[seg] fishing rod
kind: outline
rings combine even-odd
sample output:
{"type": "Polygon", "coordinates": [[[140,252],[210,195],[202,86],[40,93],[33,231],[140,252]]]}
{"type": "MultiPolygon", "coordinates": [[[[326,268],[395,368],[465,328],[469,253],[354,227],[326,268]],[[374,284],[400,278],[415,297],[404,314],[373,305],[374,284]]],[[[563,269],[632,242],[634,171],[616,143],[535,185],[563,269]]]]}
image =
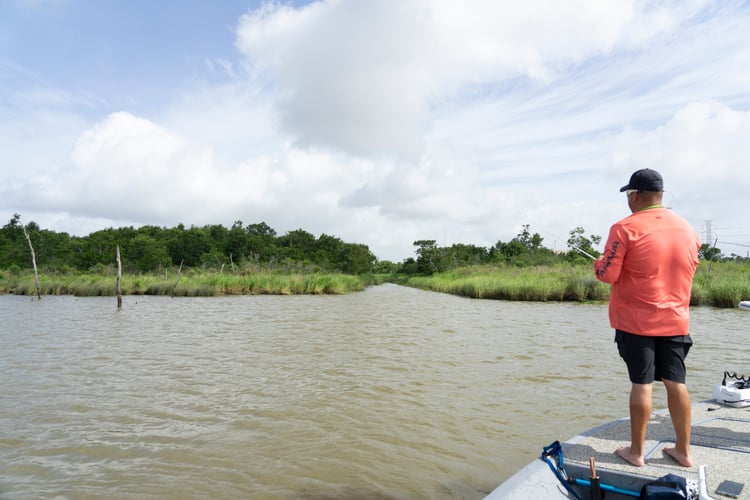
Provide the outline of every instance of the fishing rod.
{"type": "Polygon", "coordinates": [[[579,247],[575,245],[568,243],[568,247],[569,247],[590,258],[595,261],[597,258],[579,247]]]}
{"type": "MultiPolygon", "coordinates": [[[[587,252],[578,246],[568,242],[565,244],[570,248],[588,257],[593,260],[595,260],[598,258],[587,252]]],[[[556,235],[547,231],[542,231],[557,240],[566,241],[556,235]]]]}

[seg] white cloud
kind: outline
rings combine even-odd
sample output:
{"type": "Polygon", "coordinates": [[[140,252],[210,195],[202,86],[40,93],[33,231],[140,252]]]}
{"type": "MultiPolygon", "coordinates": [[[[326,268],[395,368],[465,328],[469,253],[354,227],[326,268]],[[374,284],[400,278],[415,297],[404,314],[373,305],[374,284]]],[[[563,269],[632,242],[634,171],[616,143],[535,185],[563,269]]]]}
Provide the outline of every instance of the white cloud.
{"type": "MultiPolygon", "coordinates": [[[[201,191],[211,174],[211,152],[193,147],[175,134],[145,119],[119,111],[83,133],[74,146],[68,163],[50,174],[33,179],[31,189],[40,206],[56,205],[69,210],[77,210],[92,216],[104,213],[130,220],[149,218],[161,220],[172,214],[173,197],[185,196],[188,200],[201,191]]],[[[194,209],[190,209],[189,215],[194,215],[194,209]]]]}
{"type": "Polygon", "coordinates": [[[217,163],[212,149],[191,143],[181,136],[146,119],[121,112],[113,114],[81,135],[64,167],[44,176],[32,179],[23,189],[33,197],[30,203],[38,210],[57,208],[93,217],[106,213],[111,221],[147,220],[153,223],[171,225],[181,222],[191,224],[228,223],[243,218],[247,223],[271,220],[284,225],[286,230],[301,227],[306,230],[333,233],[331,227],[349,216],[340,212],[339,201],[342,194],[360,185],[373,167],[370,162],[316,152],[290,149],[274,151],[274,156],[261,156],[235,163],[217,163]],[[329,218],[321,222],[321,216],[329,218]]]}
{"type": "Polygon", "coordinates": [[[666,124],[651,131],[627,130],[619,139],[616,152],[618,167],[634,170],[646,166],[659,170],[665,178],[666,200],[678,211],[697,222],[729,213],[742,214],[750,187],[750,171],[746,168],[750,161],[750,111],[739,111],[715,101],[701,101],[691,103],[681,109],[666,124]]]}
{"type": "Polygon", "coordinates": [[[676,27],[678,23],[696,12],[705,2],[670,4],[670,9],[632,1],[532,2],[394,0],[378,2],[325,1],[296,9],[278,4],[269,4],[242,17],[237,32],[237,46],[255,67],[264,72],[277,89],[283,128],[302,145],[324,145],[359,154],[399,154],[413,161],[421,155],[424,124],[437,103],[451,98],[467,85],[478,85],[526,75],[546,83],[556,78],[557,68],[606,52],[619,44],[633,46],[676,27]]]}
{"type": "Polygon", "coordinates": [[[710,217],[719,225],[741,214],[748,187],[748,111],[750,104],[746,6],[698,1],[620,1],[531,2],[394,0],[371,2],[340,0],[313,3],[297,8],[271,2],[238,20],[235,43],[239,53],[205,59],[205,79],[187,77],[179,89],[163,89],[159,109],[110,109],[107,98],[60,87],[5,64],[0,71],[17,86],[0,98],[0,145],[16,167],[0,166],[0,208],[53,229],[83,234],[106,226],[251,223],[264,221],[281,233],[298,228],[367,244],[379,257],[398,261],[413,254],[412,241],[433,238],[441,244],[466,243],[488,246],[516,235],[525,223],[558,249],[576,225],[601,236],[628,208],[617,190],[635,169],[650,166],[663,172],[669,192],[667,202],[697,226],[710,217]]]}

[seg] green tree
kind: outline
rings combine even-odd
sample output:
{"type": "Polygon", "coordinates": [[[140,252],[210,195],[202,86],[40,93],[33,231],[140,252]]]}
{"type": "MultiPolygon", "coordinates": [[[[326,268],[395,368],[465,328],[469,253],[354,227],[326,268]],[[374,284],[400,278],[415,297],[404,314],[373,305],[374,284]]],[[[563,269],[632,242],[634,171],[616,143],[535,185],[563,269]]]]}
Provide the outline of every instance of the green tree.
{"type": "Polygon", "coordinates": [[[601,241],[601,236],[591,235],[589,237],[585,236],[585,230],[581,227],[577,227],[570,231],[567,243],[568,247],[572,250],[568,251],[568,256],[571,261],[581,260],[581,256],[592,257],[596,258],[601,254],[593,248],[593,245],[598,245],[601,241]]]}
{"type": "Polygon", "coordinates": [[[721,250],[707,243],[703,243],[700,248],[698,253],[699,259],[703,260],[712,261],[717,261],[721,260],[723,256],[721,250]]]}
{"type": "Polygon", "coordinates": [[[167,246],[173,264],[177,265],[182,264],[191,267],[195,267],[200,265],[202,255],[211,249],[210,239],[205,231],[194,226],[186,230],[182,224],[179,224],[177,228],[173,230],[171,236],[168,241],[167,246]]]}
{"type": "Polygon", "coordinates": [[[440,249],[436,244],[436,240],[418,240],[413,242],[414,246],[419,247],[415,251],[418,257],[416,261],[417,265],[417,269],[419,273],[429,275],[440,271],[441,255],[440,249]]]}
{"type": "Polygon", "coordinates": [[[41,229],[34,223],[30,223],[28,228],[29,236],[32,240],[38,263],[45,266],[46,268],[59,270],[68,268],[72,266],[73,256],[73,245],[72,240],[69,234],[64,232],[57,232],[41,229]]]}
{"type": "Polygon", "coordinates": [[[333,270],[337,268],[341,268],[344,260],[345,244],[342,240],[336,237],[325,234],[321,234],[315,243],[315,248],[314,255],[310,256],[312,261],[326,269],[333,270]]]}
{"type": "Polygon", "coordinates": [[[141,272],[153,272],[171,264],[171,258],[165,244],[146,234],[139,234],[129,242],[127,254],[123,255],[125,262],[134,269],[141,272]]]}
{"type": "Polygon", "coordinates": [[[247,256],[248,252],[248,234],[245,230],[241,220],[236,220],[227,233],[224,252],[227,257],[231,258],[232,262],[239,262],[247,256]]]}
{"type": "Polygon", "coordinates": [[[405,274],[411,275],[419,273],[419,267],[417,262],[414,258],[410,257],[405,259],[400,266],[399,271],[400,273],[405,274]]]}
{"type": "Polygon", "coordinates": [[[30,268],[32,264],[27,243],[26,243],[20,215],[16,213],[0,231],[0,268],[8,268],[12,266],[16,266],[20,268],[30,268]]]}
{"type": "Polygon", "coordinates": [[[375,263],[373,267],[373,272],[377,274],[395,274],[399,272],[400,265],[389,260],[382,260],[375,263]]]}
{"type": "Polygon", "coordinates": [[[489,257],[489,253],[486,248],[474,245],[458,243],[452,245],[444,251],[445,255],[443,262],[448,263],[451,268],[462,266],[482,264],[488,261],[489,257]]]}
{"type": "Polygon", "coordinates": [[[515,262],[519,257],[528,252],[526,246],[520,241],[515,238],[508,242],[498,241],[495,245],[495,250],[494,254],[497,260],[502,260],[506,262],[515,262]]]}
{"type": "MultiPolygon", "coordinates": [[[[118,237],[118,230],[109,228],[92,233],[85,237],[78,238],[74,238],[71,244],[73,248],[74,263],[74,267],[81,270],[90,270],[94,268],[99,264],[104,265],[109,265],[114,263],[115,259],[115,250],[120,241],[118,237]]],[[[124,249],[124,244],[120,246],[124,249]]]]}
{"type": "Polygon", "coordinates": [[[223,225],[217,224],[204,226],[203,230],[207,236],[211,246],[211,251],[221,255],[225,253],[229,231],[223,225]]]}
{"type": "Polygon", "coordinates": [[[537,233],[531,233],[529,224],[522,226],[521,230],[503,249],[507,261],[519,265],[527,266],[532,265],[542,265],[554,263],[557,259],[551,250],[542,246],[543,238],[537,233]]]}
{"type": "Polygon", "coordinates": [[[316,239],[312,234],[302,229],[298,229],[289,232],[278,238],[278,244],[283,258],[298,262],[310,262],[310,259],[313,255],[316,248],[316,239]]]}
{"type": "Polygon", "coordinates": [[[276,231],[264,222],[248,225],[246,229],[247,237],[247,242],[248,256],[252,256],[257,260],[263,262],[269,262],[273,260],[278,260],[278,248],[276,235],[276,231]]]}
{"type": "Polygon", "coordinates": [[[373,272],[374,266],[377,259],[373,253],[369,250],[368,246],[361,244],[346,243],[344,244],[338,266],[341,272],[352,274],[361,274],[373,272]]]}
{"type": "Polygon", "coordinates": [[[523,225],[521,230],[518,234],[514,239],[522,244],[526,250],[530,252],[534,252],[540,250],[542,247],[543,238],[537,233],[531,234],[529,224],[523,225]]]}

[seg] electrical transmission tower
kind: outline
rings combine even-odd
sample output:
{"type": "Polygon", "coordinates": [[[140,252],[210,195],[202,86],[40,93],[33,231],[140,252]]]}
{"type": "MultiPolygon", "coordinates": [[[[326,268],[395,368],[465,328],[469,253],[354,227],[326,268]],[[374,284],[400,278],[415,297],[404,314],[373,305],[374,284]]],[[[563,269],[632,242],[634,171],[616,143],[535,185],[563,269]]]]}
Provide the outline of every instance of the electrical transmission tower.
{"type": "Polygon", "coordinates": [[[704,239],[705,242],[709,244],[713,244],[713,238],[712,221],[710,220],[705,220],[703,229],[705,238],[704,239]]]}

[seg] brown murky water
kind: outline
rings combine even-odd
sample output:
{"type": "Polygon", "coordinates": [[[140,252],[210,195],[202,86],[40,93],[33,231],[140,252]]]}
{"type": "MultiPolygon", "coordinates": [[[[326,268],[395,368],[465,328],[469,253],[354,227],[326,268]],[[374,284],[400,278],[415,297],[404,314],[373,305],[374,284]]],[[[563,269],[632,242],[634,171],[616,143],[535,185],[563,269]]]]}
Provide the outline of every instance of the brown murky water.
{"type": "MultiPolygon", "coordinates": [[[[616,355],[604,305],[480,301],[386,285],[345,296],[250,296],[211,298],[124,297],[124,310],[116,312],[114,298],[45,297],[40,301],[14,296],[0,296],[0,499],[47,498],[477,499],[539,454],[543,445],[627,414],[627,382],[624,366],[616,355]]],[[[695,399],[707,399],[724,370],[748,370],[750,313],[701,307],[693,311],[694,348],[689,359],[689,382],[695,399]]],[[[658,389],[655,407],[663,407],[663,389],[658,389]]]]}

